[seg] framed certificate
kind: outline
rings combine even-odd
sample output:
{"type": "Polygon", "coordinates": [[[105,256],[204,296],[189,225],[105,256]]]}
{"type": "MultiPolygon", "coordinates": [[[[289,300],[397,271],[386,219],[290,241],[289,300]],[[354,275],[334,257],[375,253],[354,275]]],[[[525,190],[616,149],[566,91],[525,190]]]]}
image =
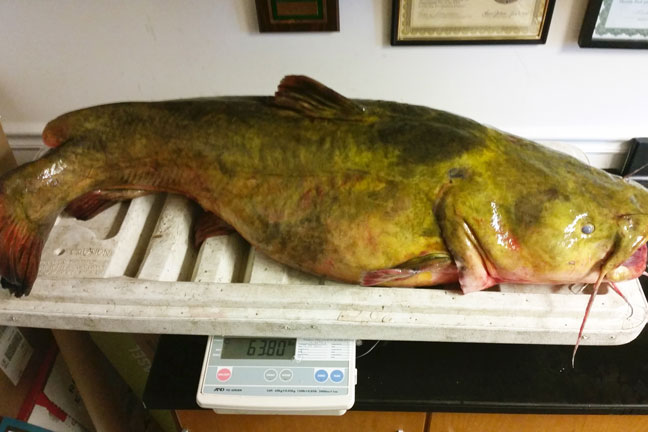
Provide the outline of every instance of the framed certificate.
{"type": "Polygon", "coordinates": [[[586,12],[585,17],[579,38],[579,46],[583,47],[606,48],[648,48],[648,1],[642,0],[590,0],[586,12]]]}
{"type": "Polygon", "coordinates": [[[393,0],[392,45],[443,44],[533,43],[540,44],[546,41],[555,0],[393,0]]]}

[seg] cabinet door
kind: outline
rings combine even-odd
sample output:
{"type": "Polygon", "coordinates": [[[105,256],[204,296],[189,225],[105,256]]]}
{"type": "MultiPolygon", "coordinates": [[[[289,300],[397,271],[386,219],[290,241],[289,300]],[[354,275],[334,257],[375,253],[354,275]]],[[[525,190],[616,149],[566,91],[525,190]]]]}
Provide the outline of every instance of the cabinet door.
{"type": "Polygon", "coordinates": [[[475,414],[453,413],[431,413],[428,426],[427,432],[523,432],[605,432],[628,431],[648,431],[648,416],[630,415],[626,416],[614,415],[542,415],[512,414],[475,414]]]}
{"type": "Polygon", "coordinates": [[[399,432],[424,432],[425,427],[426,413],[410,412],[374,412],[350,411],[342,416],[314,416],[220,415],[208,410],[179,410],[177,412],[180,424],[190,432],[276,432],[297,431],[320,432],[399,432]]]}

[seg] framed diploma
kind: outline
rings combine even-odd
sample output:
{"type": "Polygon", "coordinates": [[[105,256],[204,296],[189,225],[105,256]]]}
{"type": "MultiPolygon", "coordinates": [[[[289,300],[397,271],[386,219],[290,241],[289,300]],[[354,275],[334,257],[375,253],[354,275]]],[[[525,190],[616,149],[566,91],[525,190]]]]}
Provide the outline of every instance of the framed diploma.
{"type": "Polygon", "coordinates": [[[392,45],[443,44],[534,43],[545,43],[547,36],[555,0],[393,0],[392,45]]]}
{"type": "Polygon", "coordinates": [[[586,12],[585,17],[579,38],[579,46],[583,47],[608,48],[648,48],[648,0],[590,0],[586,12]]]}

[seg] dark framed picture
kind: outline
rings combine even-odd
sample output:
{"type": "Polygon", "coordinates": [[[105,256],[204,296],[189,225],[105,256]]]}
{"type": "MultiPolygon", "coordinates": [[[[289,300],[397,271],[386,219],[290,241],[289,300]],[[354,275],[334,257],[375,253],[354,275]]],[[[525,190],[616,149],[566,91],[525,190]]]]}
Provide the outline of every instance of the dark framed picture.
{"type": "Polygon", "coordinates": [[[393,0],[392,45],[473,44],[541,44],[546,42],[555,0],[393,0]]]}
{"type": "Polygon", "coordinates": [[[339,7],[338,0],[256,0],[256,8],[260,32],[295,32],[318,31],[339,31],[339,7]]]}
{"type": "Polygon", "coordinates": [[[627,48],[648,49],[648,1],[638,0],[590,0],[586,12],[579,38],[579,46],[586,48],[627,48]]]}

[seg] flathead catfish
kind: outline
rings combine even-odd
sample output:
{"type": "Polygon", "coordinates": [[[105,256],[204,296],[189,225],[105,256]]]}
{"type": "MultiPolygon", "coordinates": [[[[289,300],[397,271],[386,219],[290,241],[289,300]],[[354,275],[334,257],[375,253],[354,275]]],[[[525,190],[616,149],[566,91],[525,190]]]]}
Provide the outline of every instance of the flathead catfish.
{"type": "Polygon", "coordinates": [[[0,269],[4,286],[17,296],[28,294],[36,277],[43,243],[56,217],[69,202],[94,191],[166,191],[185,195],[230,224],[250,243],[277,261],[324,277],[366,285],[395,286],[426,286],[458,281],[464,292],[482,290],[500,282],[532,283],[604,283],[638,277],[645,267],[648,226],[648,193],[639,186],[586,165],[573,158],[447,112],[394,102],[348,99],[308,77],[290,76],[283,79],[274,97],[235,97],[139,103],[118,103],[77,110],[50,121],[43,133],[44,142],[55,149],[40,159],[13,170],[0,179],[0,269]]]}

